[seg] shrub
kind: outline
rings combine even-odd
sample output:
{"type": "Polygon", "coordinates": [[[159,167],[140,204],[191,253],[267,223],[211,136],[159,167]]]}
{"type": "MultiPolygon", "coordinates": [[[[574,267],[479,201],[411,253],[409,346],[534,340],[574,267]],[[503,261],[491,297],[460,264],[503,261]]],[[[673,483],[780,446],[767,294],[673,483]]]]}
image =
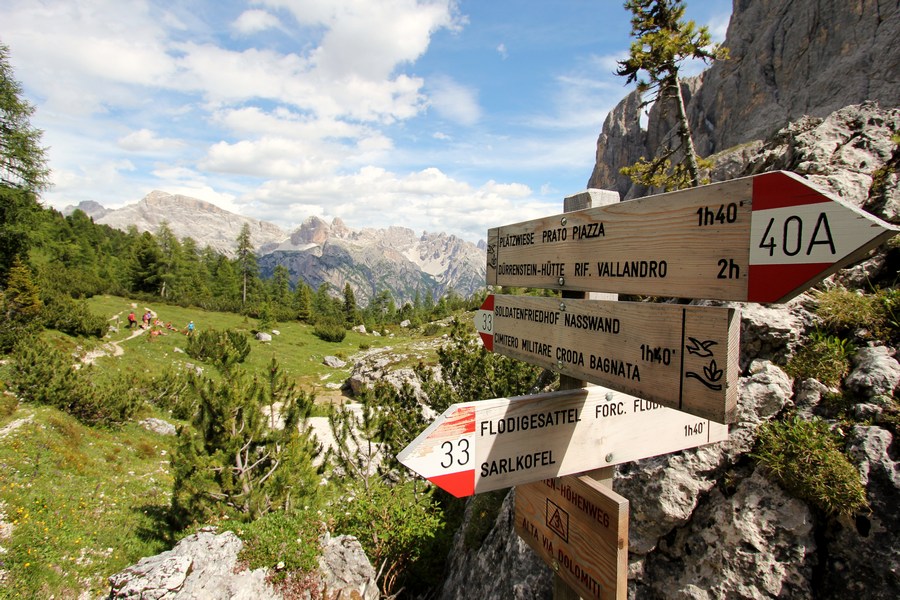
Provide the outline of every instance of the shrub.
{"type": "Polygon", "coordinates": [[[104,317],[92,313],[85,302],[81,300],[76,300],[65,294],[56,293],[44,299],[44,323],[47,328],[54,329],[73,336],[101,337],[106,333],[107,323],[104,317]]]}
{"type": "Polygon", "coordinates": [[[277,511],[265,515],[249,524],[239,521],[226,521],[221,524],[220,529],[234,531],[244,542],[239,558],[246,563],[249,569],[267,568],[274,573],[273,579],[277,581],[284,580],[286,575],[298,572],[310,572],[316,568],[319,551],[318,539],[322,531],[321,519],[315,511],[295,511],[291,513],[277,511]],[[276,572],[274,568],[279,562],[283,563],[283,569],[276,572]]]}
{"type": "Polygon", "coordinates": [[[129,419],[136,411],[141,402],[140,394],[128,380],[121,379],[105,384],[93,376],[93,368],[89,366],[78,369],[73,367],[71,357],[41,341],[37,341],[27,346],[17,348],[10,379],[10,386],[19,396],[21,400],[52,406],[68,413],[87,425],[111,425],[121,423],[129,419]]]}
{"type": "Polygon", "coordinates": [[[819,420],[808,421],[795,417],[789,420],[765,424],[759,430],[757,444],[752,456],[757,459],[773,479],[795,496],[809,502],[829,515],[849,515],[868,507],[866,493],[857,470],[838,447],[837,439],[826,422],[819,420]]]}
{"type": "Polygon", "coordinates": [[[193,358],[215,364],[222,367],[227,367],[234,364],[244,362],[251,349],[249,336],[245,333],[233,330],[220,331],[213,329],[208,329],[195,334],[188,338],[188,343],[185,352],[193,358]]]}
{"type": "Polygon", "coordinates": [[[225,370],[220,381],[198,377],[191,378],[191,389],[196,398],[196,409],[191,426],[179,430],[176,452],[172,456],[173,485],[172,506],[174,519],[184,526],[194,522],[206,522],[223,514],[247,523],[273,510],[288,510],[316,491],[315,472],[312,462],[319,450],[306,420],[314,402],[314,396],[297,390],[286,378],[273,358],[264,378],[252,378],[235,369],[225,370]]]}
{"type": "Polygon", "coordinates": [[[789,375],[795,378],[814,378],[826,385],[837,386],[850,369],[850,359],[855,350],[852,344],[848,340],[825,334],[821,332],[813,332],[810,336],[809,340],[787,363],[785,370],[789,375]]]}
{"type": "Polygon", "coordinates": [[[343,493],[344,497],[333,505],[333,531],[356,536],[373,565],[384,565],[381,583],[383,595],[390,596],[400,588],[403,582],[406,568],[417,561],[444,525],[441,510],[435,502],[430,491],[422,492],[419,482],[409,481],[392,486],[376,478],[364,485],[358,480],[354,480],[343,493]]]}
{"type": "Polygon", "coordinates": [[[322,340],[335,343],[342,342],[345,338],[347,333],[344,325],[336,321],[328,320],[324,320],[317,323],[314,328],[313,333],[322,340]]]}

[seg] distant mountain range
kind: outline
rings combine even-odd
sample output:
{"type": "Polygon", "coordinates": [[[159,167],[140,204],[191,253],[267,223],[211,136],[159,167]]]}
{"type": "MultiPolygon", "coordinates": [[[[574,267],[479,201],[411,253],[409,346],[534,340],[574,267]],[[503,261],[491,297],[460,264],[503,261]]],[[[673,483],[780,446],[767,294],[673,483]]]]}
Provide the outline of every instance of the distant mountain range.
{"type": "Polygon", "coordinates": [[[360,304],[364,305],[381,291],[389,291],[397,305],[414,299],[417,293],[423,299],[429,294],[436,299],[452,289],[465,298],[485,286],[485,247],[483,241],[476,245],[445,233],[423,233],[419,236],[411,229],[400,227],[352,230],[337,218],[330,223],[312,215],[295,232],[289,233],[274,224],[235,214],[196,198],[153,191],[137,203],[118,209],[108,209],[91,200],[62,210],[65,215],[81,209],[97,223],[125,231],[133,225],[139,232],[148,231],[154,234],[164,221],[179,240],[190,236],[201,248],[207,246],[225,255],[234,256],[238,236],[245,222],[250,225],[251,239],[256,248],[261,277],[269,277],[278,264],[288,268],[292,285],[301,279],[316,289],[325,281],[339,294],[349,282],[360,304]]]}

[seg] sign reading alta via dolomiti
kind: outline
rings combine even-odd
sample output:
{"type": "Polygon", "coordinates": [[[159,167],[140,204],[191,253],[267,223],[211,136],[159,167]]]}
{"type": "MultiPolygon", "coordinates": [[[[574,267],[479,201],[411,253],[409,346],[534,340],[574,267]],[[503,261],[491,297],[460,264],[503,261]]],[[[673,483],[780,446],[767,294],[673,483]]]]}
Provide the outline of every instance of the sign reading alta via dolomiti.
{"type": "Polygon", "coordinates": [[[487,284],[494,285],[757,302],[784,302],[844,266],[860,259],[870,250],[898,233],[900,229],[848,204],[790,172],[779,171],[488,229],[487,284]]]}
{"type": "Polygon", "coordinates": [[[738,396],[740,314],[732,308],[500,295],[490,295],[476,313],[475,324],[486,349],[556,371],[563,375],[601,385],[676,409],[722,423],[733,423],[738,396]]]}
{"type": "Polygon", "coordinates": [[[566,476],[517,486],[515,500],[515,528],[518,535],[583,599],[610,600],[625,600],[627,596],[627,570],[629,501],[589,477],[566,476]]]}
{"type": "Polygon", "coordinates": [[[452,405],[398,455],[398,461],[452,495],[459,497],[565,475],[583,472],[725,440],[728,435],[727,426],[639,398],[600,387],[591,387],[519,397],[485,400],[452,405]]]}

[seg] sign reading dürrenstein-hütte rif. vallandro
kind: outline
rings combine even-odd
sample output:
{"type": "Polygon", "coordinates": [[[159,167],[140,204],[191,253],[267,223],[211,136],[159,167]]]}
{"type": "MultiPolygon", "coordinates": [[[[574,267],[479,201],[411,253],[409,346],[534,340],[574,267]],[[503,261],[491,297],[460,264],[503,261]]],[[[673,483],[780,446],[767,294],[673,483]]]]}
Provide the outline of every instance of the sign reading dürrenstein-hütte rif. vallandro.
{"type": "Polygon", "coordinates": [[[784,302],[898,233],[899,229],[830,195],[793,173],[779,171],[493,228],[488,231],[487,280],[489,285],[529,287],[755,302],[784,302]]]}
{"type": "Polygon", "coordinates": [[[397,456],[401,463],[455,496],[462,497],[548,478],[592,470],[725,440],[728,434],[727,426],[639,398],[600,387],[595,387],[508,398],[500,398],[452,405],[397,456]]]}
{"type": "Polygon", "coordinates": [[[602,385],[721,423],[731,423],[734,419],[738,396],[740,315],[732,308],[500,295],[489,295],[475,316],[476,329],[488,350],[557,371],[563,375],[602,385]]]}

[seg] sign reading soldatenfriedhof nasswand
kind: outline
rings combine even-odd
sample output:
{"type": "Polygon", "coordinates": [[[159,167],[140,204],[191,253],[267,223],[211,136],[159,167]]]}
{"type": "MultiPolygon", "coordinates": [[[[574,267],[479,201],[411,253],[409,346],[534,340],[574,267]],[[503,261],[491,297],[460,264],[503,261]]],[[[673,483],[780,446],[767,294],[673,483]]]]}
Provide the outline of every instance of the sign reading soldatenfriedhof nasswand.
{"type": "Polygon", "coordinates": [[[620,600],[627,598],[627,570],[629,501],[588,477],[568,476],[517,486],[515,498],[515,527],[519,536],[583,599],[620,600]]]}
{"type": "Polygon", "coordinates": [[[870,250],[898,233],[900,229],[831,195],[793,173],[778,171],[514,224],[488,230],[487,285],[517,286],[644,295],[760,302],[784,302],[840,268],[860,259],[870,250]]]}
{"type": "Polygon", "coordinates": [[[526,396],[453,404],[397,456],[401,463],[455,496],[460,497],[564,475],[584,472],[725,440],[728,436],[728,426],[599,386],[526,396]]]}
{"type": "Polygon", "coordinates": [[[732,308],[500,295],[489,295],[475,317],[475,323],[485,346],[488,350],[557,371],[561,374],[601,385],[722,423],[734,421],[738,395],[740,312],[732,308]]]}

